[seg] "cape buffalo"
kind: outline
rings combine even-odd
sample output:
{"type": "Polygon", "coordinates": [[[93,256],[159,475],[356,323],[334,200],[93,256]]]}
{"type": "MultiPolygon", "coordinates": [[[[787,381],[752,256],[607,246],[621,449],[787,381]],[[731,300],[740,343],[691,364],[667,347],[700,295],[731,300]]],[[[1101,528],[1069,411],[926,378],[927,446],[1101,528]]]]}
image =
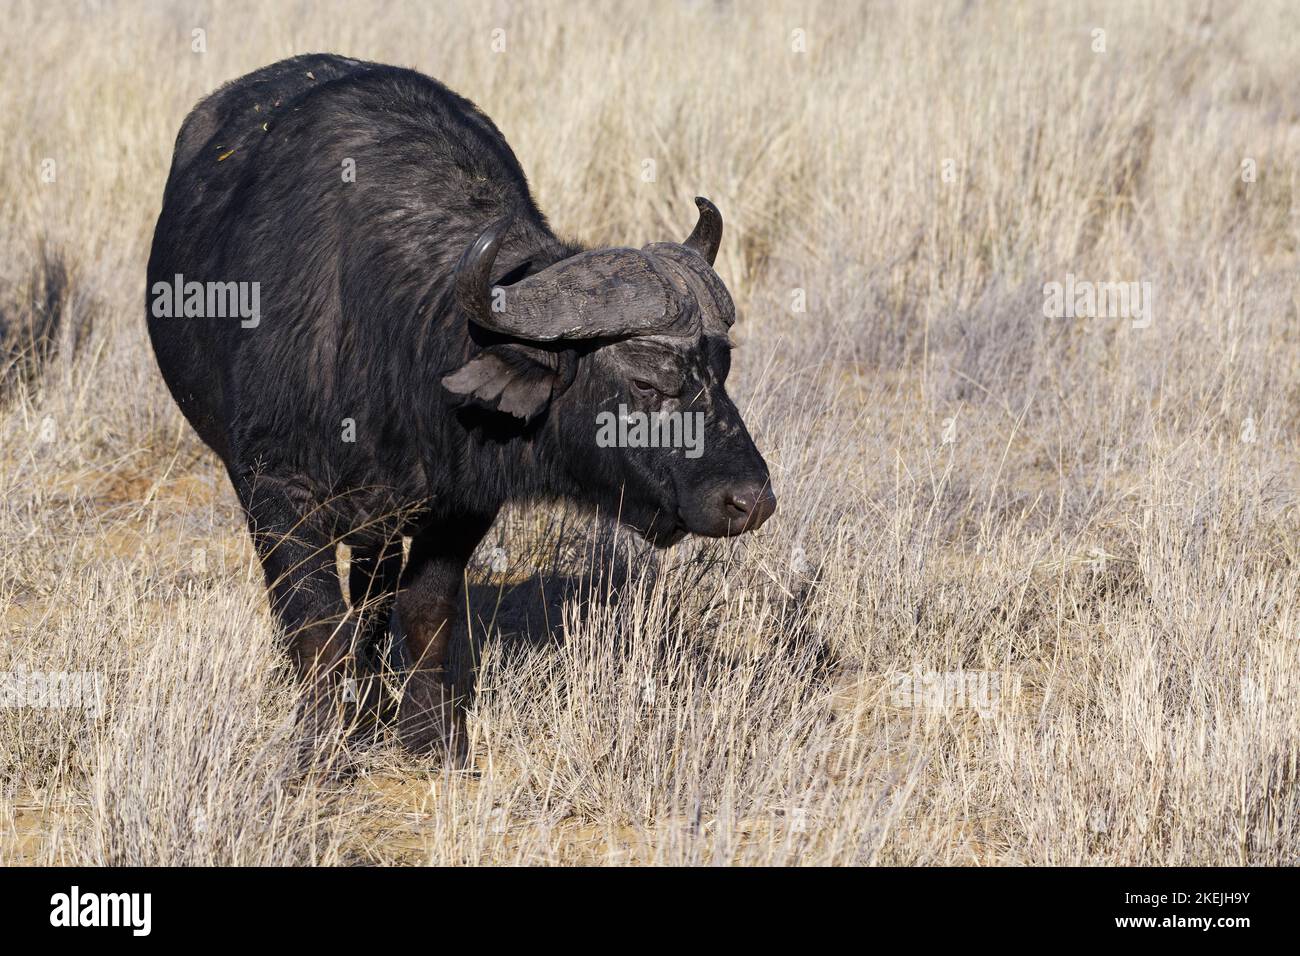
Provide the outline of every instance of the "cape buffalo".
{"type": "Polygon", "coordinates": [[[313,691],[307,716],[338,715],[340,677],[366,671],[365,652],[385,630],[392,604],[409,677],[396,714],[399,739],[417,753],[448,747],[454,759],[465,759],[460,712],[447,673],[449,635],[468,559],[506,502],[568,499],[616,516],[657,546],[671,545],[688,533],[724,537],[759,527],[776,509],[767,468],[725,390],[735,306],[712,265],[721,239],[722,217],[709,201],[697,198],[698,222],[685,242],[595,250],[557,238],[534,202],[521,166],[495,125],[472,103],[418,72],[331,55],[287,59],[229,83],[197,104],[179,130],[148,265],[148,327],[160,370],[185,417],[225,464],[244,511],[295,666],[313,691]],[[350,604],[335,569],[338,541],[351,545],[350,604]],[[691,448],[671,425],[698,423],[691,448]]]}

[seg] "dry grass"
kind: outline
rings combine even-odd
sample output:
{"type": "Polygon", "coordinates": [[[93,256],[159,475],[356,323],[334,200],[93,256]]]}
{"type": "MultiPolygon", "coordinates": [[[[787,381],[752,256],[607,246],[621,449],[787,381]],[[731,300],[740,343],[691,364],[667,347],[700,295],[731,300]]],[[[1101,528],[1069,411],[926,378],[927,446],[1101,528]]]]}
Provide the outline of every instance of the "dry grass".
{"type": "Polygon", "coordinates": [[[0,670],[93,672],[104,682],[102,710],[0,708],[0,862],[73,863],[1291,863],[1300,862],[1300,569],[1295,448],[1299,387],[1300,8],[1291,3],[712,3],[344,4],[15,2],[0,34],[0,307],[13,364],[0,418],[0,670]],[[485,542],[511,557],[506,574],[475,568],[466,615],[479,670],[471,723],[478,773],[451,776],[413,762],[388,741],[353,755],[360,772],[342,781],[297,774],[292,749],[293,688],[285,678],[250,547],[225,478],[167,398],[143,332],[143,268],[176,130],[189,106],[218,83],[288,54],[316,49],[415,66],[475,99],[502,126],[558,230],[595,242],[636,244],[686,234],[697,192],[715,199],[729,223],[719,266],[743,313],[732,389],[771,465],[782,508],[758,536],[653,555],[586,516],[533,511],[510,514],[485,542]],[[1154,321],[1043,318],[1043,284],[1066,277],[1153,283],[1154,321]],[[982,679],[988,707],[934,706],[899,695],[900,675],[914,671],[982,679]],[[190,52],[193,28],[207,29],[207,53],[190,52]]]}

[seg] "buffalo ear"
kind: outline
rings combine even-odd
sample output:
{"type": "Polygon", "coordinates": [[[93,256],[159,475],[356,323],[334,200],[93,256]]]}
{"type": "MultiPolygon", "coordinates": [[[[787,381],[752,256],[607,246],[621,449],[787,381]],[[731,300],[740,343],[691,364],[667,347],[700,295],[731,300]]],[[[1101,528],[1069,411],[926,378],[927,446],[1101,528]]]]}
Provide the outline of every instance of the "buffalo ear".
{"type": "Polygon", "coordinates": [[[513,416],[528,424],[548,407],[559,378],[557,363],[553,354],[512,344],[489,346],[455,371],[443,377],[442,384],[458,405],[467,405],[489,409],[513,416]]]}

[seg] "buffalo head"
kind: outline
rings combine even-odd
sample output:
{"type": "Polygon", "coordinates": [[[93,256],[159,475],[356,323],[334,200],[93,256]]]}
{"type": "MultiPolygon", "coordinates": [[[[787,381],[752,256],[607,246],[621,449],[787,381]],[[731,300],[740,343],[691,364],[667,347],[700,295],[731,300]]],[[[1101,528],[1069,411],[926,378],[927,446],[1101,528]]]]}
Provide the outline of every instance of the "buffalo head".
{"type": "Polygon", "coordinates": [[[689,533],[720,537],[756,529],[777,507],[766,466],[725,388],[730,362],[729,328],[736,318],[732,299],[712,266],[722,235],[722,217],[710,201],[698,197],[699,221],[683,243],[656,243],[641,249],[612,248],[582,252],[533,272],[523,250],[504,263],[496,261],[514,217],[493,222],[465,251],[455,271],[455,295],[483,346],[467,363],[442,379],[444,388],[460,402],[497,410],[530,424],[545,413],[564,468],[585,496],[615,512],[653,543],[667,546],[689,533]]]}

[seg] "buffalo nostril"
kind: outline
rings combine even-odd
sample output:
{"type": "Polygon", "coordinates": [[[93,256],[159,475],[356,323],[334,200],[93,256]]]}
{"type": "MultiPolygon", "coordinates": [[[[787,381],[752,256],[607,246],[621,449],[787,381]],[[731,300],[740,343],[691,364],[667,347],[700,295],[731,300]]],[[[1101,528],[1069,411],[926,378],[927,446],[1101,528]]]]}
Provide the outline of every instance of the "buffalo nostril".
{"type": "Polygon", "coordinates": [[[722,508],[728,527],[728,534],[735,534],[753,530],[762,525],[776,510],[776,499],[765,483],[764,486],[746,485],[727,490],[723,495],[722,508]]]}
{"type": "Polygon", "coordinates": [[[753,495],[746,493],[739,493],[731,492],[726,495],[725,502],[725,508],[728,518],[733,520],[744,519],[748,517],[753,506],[753,495]]]}

